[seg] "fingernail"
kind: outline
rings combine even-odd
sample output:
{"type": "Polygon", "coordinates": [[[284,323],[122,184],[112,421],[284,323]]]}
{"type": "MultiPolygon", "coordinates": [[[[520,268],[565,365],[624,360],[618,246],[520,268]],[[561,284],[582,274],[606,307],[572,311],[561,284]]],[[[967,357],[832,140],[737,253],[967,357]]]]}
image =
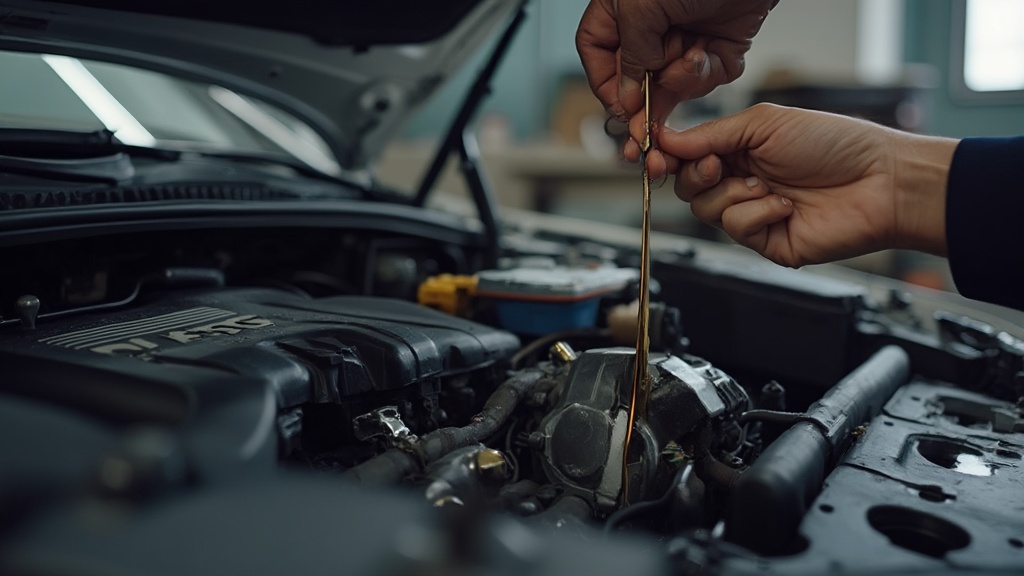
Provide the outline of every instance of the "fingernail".
{"type": "Polygon", "coordinates": [[[702,75],[704,71],[704,67],[707,59],[701,54],[695,54],[685,60],[683,64],[683,68],[687,73],[695,75],[702,75]]]}
{"type": "Polygon", "coordinates": [[[706,156],[698,162],[696,166],[696,170],[698,174],[701,178],[709,178],[709,160],[706,156]]]}
{"type": "Polygon", "coordinates": [[[635,80],[627,75],[623,74],[620,81],[620,100],[630,93],[636,91],[640,91],[640,84],[635,80]]]}
{"type": "Polygon", "coordinates": [[[705,56],[700,58],[700,62],[699,75],[703,77],[708,75],[710,68],[710,60],[705,56]]]}
{"type": "Polygon", "coordinates": [[[789,199],[781,195],[779,196],[783,205],[787,207],[791,207],[793,202],[789,199]]]}
{"type": "Polygon", "coordinates": [[[745,179],[745,182],[749,189],[750,188],[755,188],[758,184],[759,181],[757,177],[752,176],[745,179]]]}

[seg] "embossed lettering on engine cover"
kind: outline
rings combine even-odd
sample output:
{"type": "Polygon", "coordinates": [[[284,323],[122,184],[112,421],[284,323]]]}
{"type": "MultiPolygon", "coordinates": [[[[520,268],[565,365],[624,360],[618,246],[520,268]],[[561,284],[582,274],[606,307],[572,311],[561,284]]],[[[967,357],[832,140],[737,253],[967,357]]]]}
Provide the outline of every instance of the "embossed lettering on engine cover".
{"type": "Polygon", "coordinates": [[[197,307],[181,311],[56,335],[41,339],[41,343],[72,349],[84,349],[101,354],[134,356],[158,351],[162,344],[175,343],[171,345],[187,344],[210,336],[232,335],[248,330],[272,326],[274,322],[254,315],[239,315],[235,312],[209,307],[197,307]]]}
{"type": "Polygon", "coordinates": [[[210,324],[172,331],[161,336],[182,343],[188,343],[210,335],[232,335],[241,332],[242,330],[260,328],[273,325],[271,321],[252,315],[243,315],[210,324]]]}

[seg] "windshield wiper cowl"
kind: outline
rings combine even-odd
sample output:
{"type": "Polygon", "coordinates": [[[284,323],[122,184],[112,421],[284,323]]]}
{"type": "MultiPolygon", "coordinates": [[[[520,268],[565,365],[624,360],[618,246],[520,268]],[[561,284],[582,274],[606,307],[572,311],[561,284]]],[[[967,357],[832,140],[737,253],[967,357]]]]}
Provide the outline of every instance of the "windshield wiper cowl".
{"type": "Polygon", "coordinates": [[[34,158],[0,155],[0,171],[40,177],[56,180],[103,183],[113,185],[128,181],[135,176],[135,169],[130,157],[126,154],[119,152],[110,155],[82,158],[34,158]]]}

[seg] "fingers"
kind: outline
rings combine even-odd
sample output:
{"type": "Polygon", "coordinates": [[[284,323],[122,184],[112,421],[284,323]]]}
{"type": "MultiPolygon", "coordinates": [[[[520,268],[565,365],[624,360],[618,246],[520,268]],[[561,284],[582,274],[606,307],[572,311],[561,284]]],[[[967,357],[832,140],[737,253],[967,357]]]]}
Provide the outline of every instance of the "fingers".
{"type": "Polygon", "coordinates": [[[623,146],[623,156],[628,162],[633,163],[639,162],[641,155],[640,146],[634,139],[628,139],[623,146]]]}
{"type": "MultiPolygon", "coordinates": [[[[660,179],[678,170],[679,164],[679,160],[663,154],[652,145],[646,156],[646,164],[648,171],[648,176],[652,181],[660,179]]],[[[623,158],[630,163],[639,163],[641,156],[641,152],[640,147],[636,140],[631,138],[624,143],[622,152],[623,158]]],[[[652,132],[652,143],[655,135],[652,132]]]]}
{"type": "MultiPolygon", "coordinates": [[[[723,179],[715,185],[690,197],[691,210],[699,220],[722,229],[737,242],[764,254],[768,247],[769,227],[787,219],[795,211],[792,202],[783,196],[772,192],[765,182],[756,177],[751,176],[746,178],[731,177],[723,179]]],[[[720,167],[716,157],[710,155],[699,162],[692,162],[685,166],[677,179],[677,195],[684,199],[678,188],[679,178],[693,183],[701,178],[712,179],[699,173],[697,166],[704,162],[709,169],[716,165],[720,167]]]]}
{"type": "MultiPolygon", "coordinates": [[[[642,142],[647,131],[647,127],[645,125],[645,115],[642,110],[631,116],[628,124],[630,137],[634,142],[638,143],[642,142]]],[[[651,129],[653,132],[653,125],[651,129]]]]}
{"type": "Polygon", "coordinates": [[[742,75],[745,67],[745,54],[749,46],[719,38],[710,39],[705,48],[709,56],[708,69],[706,73],[709,80],[714,86],[730,83],[742,75]]]}
{"type": "Polygon", "coordinates": [[[653,181],[661,179],[668,173],[667,168],[667,162],[665,156],[659,151],[653,148],[648,154],[646,160],[649,179],[653,181]]]}
{"type": "Polygon", "coordinates": [[[633,114],[642,106],[641,82],[645,70],[660,71],[674,68],[667,85],[678,100],[704,96],[719,85],[734,81],[744,70],[744,56],[773,4],[772,0],[755,0],[720,2],[669,0],[591,0],[577,31],[577,47],[592,88],[611,113],[618,116],[633,114]],[[613,67],[617,54],[619,58],[617,69],[613,67]]]}
{"type": "Polygon", "coordinates": [[[692,48],[683,57],[668,64],[659,74],[659,85],[672,94],[677,101],[688,100],[704,96],[711,92],[717,85],[711,78],[710,73],[711,69],[709,55],[697,48],[692,48]]]}
{"type": "Polygon", "coordinates": [[[658,2],[634,0],[618,0],[617,10],[620,44],[621,72],[619,90],[619,100],[628,112],[634,112],[642,106],[641,81],[646,70],[660,70],[666,61],[665,35],[671,24],[658,2]]]}
{"type": "Polygon", "coordinates": [[[775,194],[769,194],[760,198],[743,202],[729,206],[721,215],[722,229],[739,244],[746,246],[764,255],[768,248],[769,232],[769,227],[783,221],[793,214],[793,207],[792,202],[782,196],[775,194]]]}
{"type": "MultiPolygon", "coordinates": [[[[651,123],[650,127],[651,147],[647,156],[647,165],[651,179],[655,180],[661,178],[669,173],[670,160],[657,150],[657,133],[678,101],[675,96],[662,90],[653,93],[651,100],[651,123]]],[[[628,128],[631,138],[626,143],[623,149],[623,155],[629,162],[637,162],[640,157],[640,149],[639,142],[643,141],[648,128],[645,125],[645,115],[643,109],[632,116],[628,124],[628,128]]],[[[671,163],[673,169],[678,163],[671,163]]]]}
{"type": "Polygon", "coordinates": [[[695,195],[691,201],[691,210],[696,217],[706,223],[721,227],[723,215],[730,207],[746,202],[763,198],[771,193],[767,185],[758,178],[752,176],[747,178],[727,178],[705,192],[695,195]]]}
{"type": "MultiPolygon", "coordinates": [[[[678,98],[673,94],[659,88],[656,81],[652,88],[650,117],[652,137],[659,126],[663,126],[668,117],[679,102],[678,98]]],[[[630,136],[638,142],[643,140],[646,130],[644,122],[646,116],[642,108],[630,117],[628,125],[630,136]]],[[[652,139],[652,146],[656,144],[652,139]]]]}
{"type": "Polygon", "coordinates": [[[779,117],[787,113],[787,108],[766,104],[758,104],[739,113],[711,121],[683,131],[677,131],[666,129],[660,131],[658,137],[658,146],[663,152],[681,159],[696,159],[712,154],[721,156],[756,147],[764,142],[770,134],[772,126],[779,117]]]}
{"type": "Polygon", "coordinates": [[[618,59],[619,35],[613,8],[609,0],[592,0],[585,10],[576,34],[576,46],[591,89],[612,116],[623,118],[628,116],[619,101],[619,86],[618,59]]]}
{"type": "Polygon", "coordinates": [[[668,59],[666,66],[658,73],[659,87],[672,94],[676,101],[688,100],[705,96],[725,81],[721,72],[722,60],[719,55],[709,52],[707,47],[715,42],[707,37],[699,37],[687,47],[682,32],[673,32],[670,37],[666,50],[668,59]]]}
{"type": "MultiPolygon", "coordinates": [[[[664,155],[656,149],[652,149],[647,153],[646,162],[648,170],[648,176],[650,180],[657,180],[675,171],[678,166],[678,160],[664,155]]],[[[638,163],[641,156],[639,145],[633,140],[628,140],[625,144],[623,150],[623,158],[630,163],[638,163]]]]}
{"type": "Polygon", "coordinates": [[[710,155],[696,161],[688,162],[676,171],[676,179],[674,188],[676,196],[686,202],[691,202],[699,194],[706,191],[710,192],[711,188],[718,185],[723,176],[723,164],[718,156],[710,155]]]}

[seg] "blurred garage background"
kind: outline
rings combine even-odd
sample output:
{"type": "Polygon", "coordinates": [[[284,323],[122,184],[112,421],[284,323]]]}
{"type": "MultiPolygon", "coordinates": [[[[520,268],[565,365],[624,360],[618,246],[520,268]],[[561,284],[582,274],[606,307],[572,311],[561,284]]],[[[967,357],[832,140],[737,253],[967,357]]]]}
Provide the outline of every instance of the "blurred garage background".
{"type": "MultiPolygon", "coordinates": [[[[678,108],[668,125],[679,128],[736,111],[761,100],[860,116],[911,131],[955,137],[1024,134],[1024,3],[1019,0],[782,0],[765,23],[748,56],[746,72],[739,80],[678,108]]],[[[619,162],[615,143],[604,133],[604,111],[589,91],[574,47],[574,34],[587,0],[532,0],[528,18],[494,80],[493,91],[475,125],[485,168],[499,203],[506,207],[573,216],[610,224],[638,226],[641,211],[637,167],[619,162]]],[[[380,182],[409,190],[423,174],[454,113],[453,103],[461,101],[485,54],[423,109],[375,168],[380,182]]],[[[848,261],[850,266],[936,288],[953,289],[944,260],[914,253],[892,251],[848,261]]],[[[723,235],[695,220],[666,184],[654,192],[654,229],[728,242],[723,235]]],[[[455,165],[445,170],[440,187],[453,198],[466,195],[455,165]]]]}

